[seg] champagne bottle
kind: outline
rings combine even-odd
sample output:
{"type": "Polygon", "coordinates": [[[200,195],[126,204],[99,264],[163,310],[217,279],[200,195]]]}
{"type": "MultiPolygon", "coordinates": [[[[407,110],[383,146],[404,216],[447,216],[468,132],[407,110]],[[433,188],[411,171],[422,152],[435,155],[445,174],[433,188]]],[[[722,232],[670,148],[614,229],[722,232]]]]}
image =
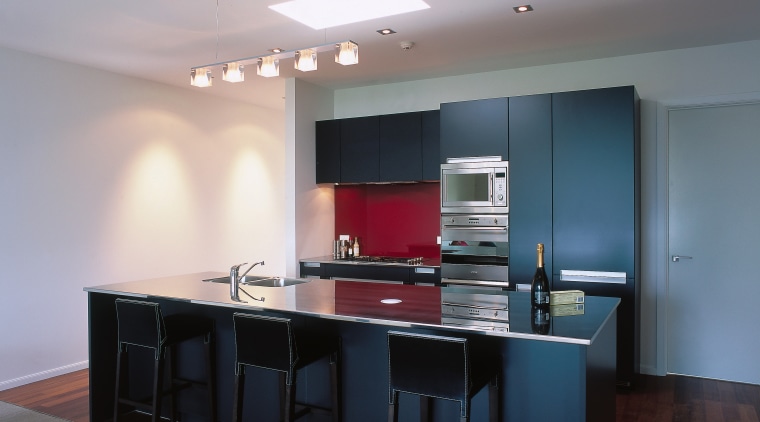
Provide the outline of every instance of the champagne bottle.
{"type": "Polygon", "coordinates": [[[544,307],[537,307],[533,306],[531,310],[531,326],[532,332],[536,334],[540,334],[544,335],[549,334],[550,330],[551,322],[550,312],[548,308],[544,307]]]}
{"type": "Polygon", "coordinates": [[[550,291],[548,279],[545,271],[543,254],[544,250],[544,245],[540,242],[537,246],[537,267],[531,285],[531,304],[535,307],[548,307],[550,299],[550,291]]]}

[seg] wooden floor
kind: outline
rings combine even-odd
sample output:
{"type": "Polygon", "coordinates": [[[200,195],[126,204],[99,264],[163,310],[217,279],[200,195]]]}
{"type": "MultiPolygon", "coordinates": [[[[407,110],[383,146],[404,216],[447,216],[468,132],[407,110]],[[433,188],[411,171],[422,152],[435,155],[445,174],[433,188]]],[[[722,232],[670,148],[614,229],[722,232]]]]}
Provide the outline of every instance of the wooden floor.
{"type": "MultiPolygon", "coordinates": [[[[617,396],[617,422],[663,422],[667,421],[744,422],[760,422],[760,386],[679,376],[656,377],[652,376],[641,376],[634,390],[619,392],[617,396]]],[[[88,370],[81,370],[76,372],[4,391],[0,391],[0,401],[5,401],[76,422],[89,422],[88,407],[88,370]]]]}

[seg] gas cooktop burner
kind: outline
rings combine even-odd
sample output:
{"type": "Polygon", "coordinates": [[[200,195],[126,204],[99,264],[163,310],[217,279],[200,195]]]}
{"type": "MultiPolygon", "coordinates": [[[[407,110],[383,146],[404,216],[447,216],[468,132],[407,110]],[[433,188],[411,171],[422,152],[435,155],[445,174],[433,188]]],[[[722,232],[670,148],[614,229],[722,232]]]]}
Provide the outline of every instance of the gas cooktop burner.
{"type": "Polygon", "coordinates": [[[403,264],[413,265],[417,265],[423,263],[423,257],[408,258],[410,257],[399,257],[377,256],[360,256],[357,257],[346,259],[347,261],[351,261],[373,263],[403,264]]]}

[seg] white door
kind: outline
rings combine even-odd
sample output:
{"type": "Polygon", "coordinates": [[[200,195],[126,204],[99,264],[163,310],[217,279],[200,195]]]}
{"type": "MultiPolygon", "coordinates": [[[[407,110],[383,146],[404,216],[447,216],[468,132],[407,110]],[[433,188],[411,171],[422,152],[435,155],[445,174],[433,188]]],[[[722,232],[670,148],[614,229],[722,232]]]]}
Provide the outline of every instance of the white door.
{"type": "Polygon", "coordinates": [[[669,255],[667,311],[667,372],[672,373],[760,384],[760,104],[745,104],[670,110],[668,119],[669,207],[669,255]]]}

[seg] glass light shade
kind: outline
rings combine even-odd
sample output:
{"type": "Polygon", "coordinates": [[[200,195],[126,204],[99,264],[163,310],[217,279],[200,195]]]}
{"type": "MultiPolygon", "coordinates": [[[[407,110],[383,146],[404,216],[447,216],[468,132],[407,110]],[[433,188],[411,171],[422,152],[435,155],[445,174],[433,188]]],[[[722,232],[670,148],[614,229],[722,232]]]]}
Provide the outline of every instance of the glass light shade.
{"type": "Polygon", "coordinates": [[[336,44],[335,51],[335,62],[344,65],[352,65],[358,63],[358,45],[351,41],[347,41],[336,44]]]}
{"type": "Polygon", "coordinates": [[[274,77],[279,76],[279,60],[271,56],[267,56],[258,59],[257,69],[257,73],[259,76],[270,77],[274,77]]]}
{"type": "Polygon", "coordinates": [[[190,85],[198,87],[208,87],[212,86],[212,78],[211,71],[206,68],[199,68],[195,69],[191,69],[191,74],[190,85]]]}
{"type": "Polygon", "coordinates": [[[223,70],[223,80],[233,83],[240,82],[244,81],[244,65],[237,62],[232,62],[224,65],[223,70]]]}
{"type": "Polygon", "coordinates": [[[295,69],[305,72],[310,71],[317,70],[317,51],[312,48],[308,48],[310,49],[298,50],[295,53],[295,69]]]}

